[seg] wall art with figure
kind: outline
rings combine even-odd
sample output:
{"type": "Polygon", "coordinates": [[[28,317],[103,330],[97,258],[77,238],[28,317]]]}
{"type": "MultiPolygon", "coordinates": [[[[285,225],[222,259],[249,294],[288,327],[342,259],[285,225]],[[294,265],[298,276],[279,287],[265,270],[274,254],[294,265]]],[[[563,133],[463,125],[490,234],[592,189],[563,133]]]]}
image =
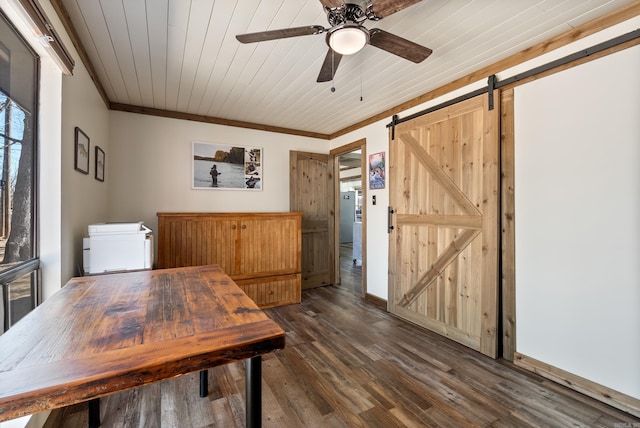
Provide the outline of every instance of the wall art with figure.
{"type": "Polygon", "coordinates": [[[381,152],[369,155],[369,189],[385,189],[385,152],[381,152]]]}
{"type": "Polygon", "coordinates": [[[216,189],[261,191],[263,186],[262,161],[262,149],[260,148],[214,143],[194,142],[192,144],[192,189],[216,189]]]}

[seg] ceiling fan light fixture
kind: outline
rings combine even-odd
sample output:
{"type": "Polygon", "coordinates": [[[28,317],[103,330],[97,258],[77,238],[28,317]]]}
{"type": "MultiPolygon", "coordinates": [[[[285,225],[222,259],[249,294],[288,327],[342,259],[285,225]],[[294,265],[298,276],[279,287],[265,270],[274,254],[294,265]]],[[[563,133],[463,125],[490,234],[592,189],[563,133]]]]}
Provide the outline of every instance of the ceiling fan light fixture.
{"type": "Polygon", "coordinates": [[[368,43],[369,35],[366,29],[356,24],[345,24],[337,28],[329,34],[329,46],[336,52],[342,55],[350,55],[358,52],[368,43]]]}

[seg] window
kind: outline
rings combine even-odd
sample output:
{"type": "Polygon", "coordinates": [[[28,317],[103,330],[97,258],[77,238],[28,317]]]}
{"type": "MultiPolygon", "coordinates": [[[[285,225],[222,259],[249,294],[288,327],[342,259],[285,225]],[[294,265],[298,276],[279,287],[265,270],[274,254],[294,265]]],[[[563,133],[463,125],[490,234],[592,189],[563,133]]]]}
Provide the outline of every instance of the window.
{"type": "Polygon", "coordinates": [[[38,300],[38,252],[36,228],[37,138],[37,107],[38,57],[11,24],[4,14],[0,13],[0,284],[2,288],[1,323],[4,331],[34,308],[38,300]]]}

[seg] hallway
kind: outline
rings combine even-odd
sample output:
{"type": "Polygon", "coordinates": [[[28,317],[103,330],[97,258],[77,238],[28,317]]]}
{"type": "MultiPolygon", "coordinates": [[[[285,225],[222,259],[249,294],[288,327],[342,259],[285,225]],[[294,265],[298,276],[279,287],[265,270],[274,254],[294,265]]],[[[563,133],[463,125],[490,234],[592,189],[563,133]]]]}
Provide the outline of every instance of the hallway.
{"type": "Polygon", "coordinates": [[[342,281],[340,286],[352,292],[355,296],[362,297],[362,267],[361,262],[358,266],[354,263],[353,254],[353,247],[351,243],[344,243],[340,245],[340,276],[342,281]]]}

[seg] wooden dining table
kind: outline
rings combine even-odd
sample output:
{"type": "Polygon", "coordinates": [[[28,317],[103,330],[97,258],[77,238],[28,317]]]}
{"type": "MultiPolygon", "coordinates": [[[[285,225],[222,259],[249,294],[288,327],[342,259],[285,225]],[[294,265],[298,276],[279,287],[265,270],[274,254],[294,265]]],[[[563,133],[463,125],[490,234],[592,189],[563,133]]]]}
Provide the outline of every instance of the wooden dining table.
{"type": "Polygon", "coordinates": [[[207,395],[206,370],[215,366],[244,360],[246,365],[246,426],[255,427],[261,425],[261,359],[264,354],[285,347],[285,333],[216,265],[153,270],[74,278],[0,337],[0,422],[86,401],[90,402],[89,426],[99,426],[99,397],[185,374],[200,371],[200,395],[207,395]]]}

